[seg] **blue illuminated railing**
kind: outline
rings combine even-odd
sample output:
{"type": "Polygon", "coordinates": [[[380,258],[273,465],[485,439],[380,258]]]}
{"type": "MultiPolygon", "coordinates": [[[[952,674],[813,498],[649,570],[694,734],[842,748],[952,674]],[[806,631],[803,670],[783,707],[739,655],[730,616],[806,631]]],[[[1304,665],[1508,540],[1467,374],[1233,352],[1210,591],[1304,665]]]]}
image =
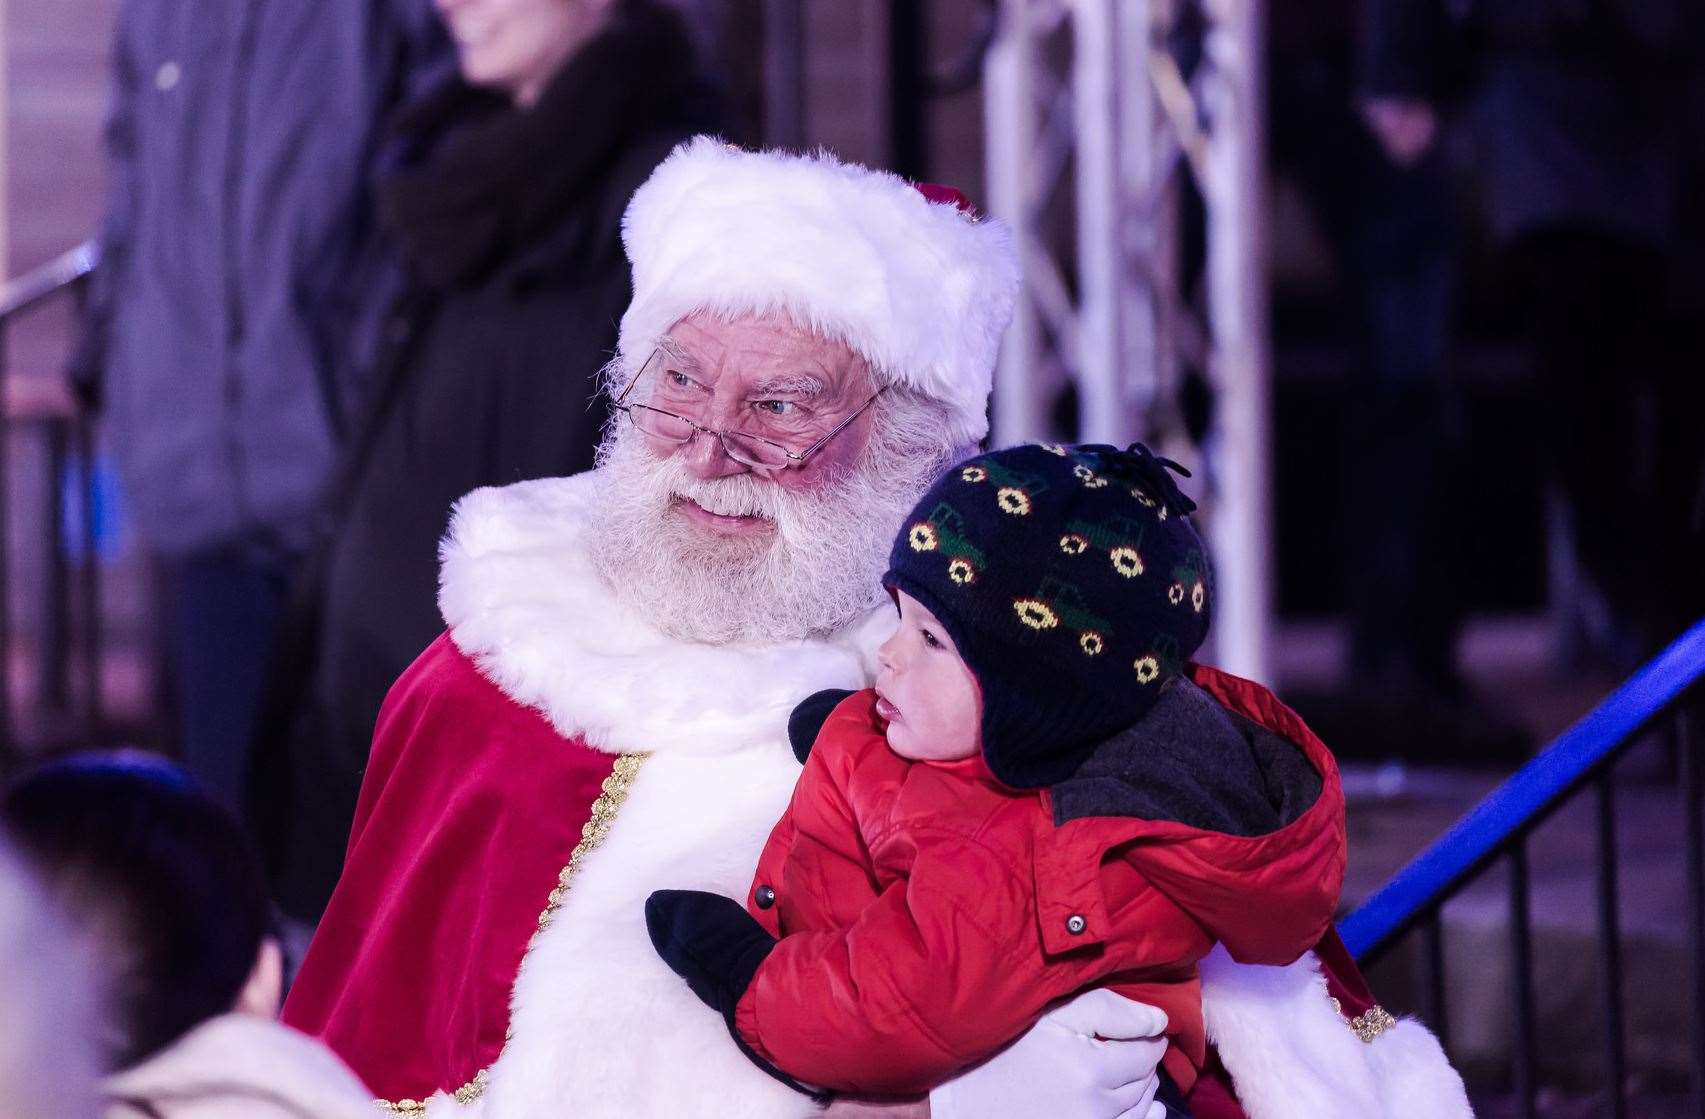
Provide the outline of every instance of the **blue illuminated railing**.
{"type": "Polygon", "coordinates": [[[1689,706],[1705,673],[1705,620],[1699,621],[1501,786],[1339,924],[1339,932],[1349,949],[1363,964],[1374,962],[1408,932],[1420,928],[1426,937],[1427,995],[1424,1015],[1442,1034],[1448,1021],[1441,907],[1497,860],[1508,859],[1513,1026],[1513,1078],[1524,1116],[1536,1115],[1532,953],[1527,843],[1531,831],[1590,783],[1597,798],[1598,938],[1603,1005],[1607,1115],[1620,1119],[1627,1114],[1622,984],[1622,950],[1617,901],[1616,816],[1613,779],[1616,762],[1649,731],[1668,731],[1674,735],[1683,804],[1689,948],[1696,1114],[1705,1115],[1705,893],[1701,861],[1701,763],[1689,727],[1689,706]]]}

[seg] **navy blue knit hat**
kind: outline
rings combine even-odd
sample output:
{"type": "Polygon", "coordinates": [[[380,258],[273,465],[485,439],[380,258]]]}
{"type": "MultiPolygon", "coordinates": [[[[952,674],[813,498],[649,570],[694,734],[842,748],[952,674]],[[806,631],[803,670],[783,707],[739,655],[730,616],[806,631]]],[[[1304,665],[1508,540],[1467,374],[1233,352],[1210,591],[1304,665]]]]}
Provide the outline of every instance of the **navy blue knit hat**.
{"type": "Polygon", "coordinates": [[[1169,470],[1186,471],[1135,443],[1124,452],[1110,446],[1018,446],[966,460],[938,480],[909,515],[891,552],[885,586],[903,591],[927,607],[945,626],[982,690],[982,735],[984,758],[997,779],[1015,788],[1042,788],[1070,777],[1098,744],[1139,720],[1202,642],[1208,630],[1212,593],[1205,548],[1187,516],[1196,507],[1179,490],[1169,470]]]}

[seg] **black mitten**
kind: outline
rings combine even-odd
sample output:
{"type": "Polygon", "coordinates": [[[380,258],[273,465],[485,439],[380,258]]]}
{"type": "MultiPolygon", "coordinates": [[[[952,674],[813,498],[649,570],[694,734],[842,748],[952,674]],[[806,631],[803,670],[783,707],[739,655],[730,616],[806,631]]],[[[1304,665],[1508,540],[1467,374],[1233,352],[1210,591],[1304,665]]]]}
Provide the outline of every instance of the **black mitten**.
{"type": "Polygon", "coordinates": [[[854,693],[844,689],[827,689],[812,694],[798,704],[790,715],[788,723],[788,734],[793,751],[802,765],[806,761],[827,718],[840,703],[854,693]]]}
{"type": "Polygon", "coordinates": [[[662,890],[650,894],[645,909],[648,932],[658,953],[702,1001],[722,1015],[737,1046],[757,1066],[786,1085],[826,1104],[828,1094],[803,1085],[757,1054],[735,1028],[735,1010],[758,968],[778,943],[738,902],[720,895],[699,891],[662,890]]]}
{"type": "Polygon", "coordinates": [[[651,940],[662,959],[685,980],[700,999],[732,1022],[735,1008],[764,959],[777,942],[738,902],[720,895],[698,891],[663,890],[652,893],[646,903],[646,921],[651,940]]]}

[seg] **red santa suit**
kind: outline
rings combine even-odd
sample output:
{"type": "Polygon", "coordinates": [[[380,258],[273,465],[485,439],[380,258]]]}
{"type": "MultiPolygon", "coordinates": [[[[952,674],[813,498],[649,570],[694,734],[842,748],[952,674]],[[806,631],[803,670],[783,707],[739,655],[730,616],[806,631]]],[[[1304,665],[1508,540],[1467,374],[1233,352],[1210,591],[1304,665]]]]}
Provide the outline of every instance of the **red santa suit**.
{"type": "MultiPolygon", "coordinates": [[[[817,1106],[757,1068],[653,950],[644,922],[644,899],[662,887],[742,896],[801,770],[787,741],[788,714],[803,697],[825,688],[863,689],[894,615],[886,604],[831,638],[725,648],[671,639],[619,602],[588,559],[598,479],[587,474],[478,491],[460,501],[442,549],[440,604],[448,629],[397,682],[381,711],[341,879],[283,1013],[288,1023],[327,1042],[396,1111],[490,1118],[804,1117],[817,1106]]],[[[622,223],[635,289],[621,327],[621,359],[635,372],[670,325],[696,310],[738,315],[788,310],[822,337],[844,340],[883,378],[945,405],[950,441],[980,440],[996,351],[1019,287],[1017,256],[1005,227],[919,193],[899,178],[815,156],[743,152],[703,137],[680,147],[637,192],[622,223]]],[[[1321,1070],[1372,1060],[1329,1000],[1312,955],[1290,969],[1203,968],[1205,1029],[1233,1071],[1258,1086],[1265,1109],[1252,1119],[1383,1115],[1315,1106],[1335,1096],[1321,1070]],[[1315,1062],[1315,1035],[1333,1054],[1315,1062]]]]}

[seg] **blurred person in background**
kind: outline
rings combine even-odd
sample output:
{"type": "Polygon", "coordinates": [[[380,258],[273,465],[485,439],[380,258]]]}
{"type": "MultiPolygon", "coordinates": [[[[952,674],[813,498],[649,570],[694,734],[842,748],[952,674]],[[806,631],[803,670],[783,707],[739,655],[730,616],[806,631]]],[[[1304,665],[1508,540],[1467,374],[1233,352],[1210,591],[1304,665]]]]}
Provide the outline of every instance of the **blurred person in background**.
{"type": "Polygon", "coordinates": [[[1700,70],[1704,37],[1698,5],[1675,0],[1520,0],[1464,5],[1437,0],[1366,0],[1362,76],[1366,117],[1385,150],[1397,161],[1425,159],[1452,109],[1460,107],[1472,132],[1492,235],[1507,255],[1543,400],[1551,479],[1565,500],[1576,562],[1618,621],[1627,653],[1649,652],[1705,609],[1698,573],[1705,560],[1705,444],[1697,372],[1681,346],[1672,302],[1670,244],[1678,228],[1680,137],[1686,82],[1700,70]]]}
{"type": "Polygon", "coordinates": [[[1356,523],[1343,540],[1341,580],[1349,590],[1350,646],[1346,669],[1357,703],[1370,703],[1387,722],[1394,707],[1438,721],[1462,722],[1468,713],[1453,654],[1460,613],[1462,560],[1449,527],[1453,475],[1461,455],[1457,402],[1449,367],[1458,266],[1457,221],[1445,168],[1429,134],[1400,145],[1387,143],[1354,106],[1356,0],[1307,0],[1306,17],[1276,21],[1272,30],[1272,149],[1276,166],[1292,175],[1308,197],[1340,272],[1357,350],[1343,401],[1346,435],[1342,443],[1343,508],[1355,511],[1356,523]]]}
{"type": "MultiPolygon", "coordinates": [[[[84,950],[104,999],[98,1051],[107,1119],[351,1119],[372,1114],[371,1095],[329,1050],[275,1022],[282,995],[282,955],[270,928],[270,907],[256,856],[234,820],[179,769],[147,754],[83,755],[50,764],[14,783],[0,799],[0,825],[38,875],[71,929],[71,942],[84,950]]],[[[74,1057],[75,1036],[59,1040],[74,1057]]]]}
{"type": "Polygon", "coordinates": [[[368,184],[380,121],[444,51],[424,0],[216,1],[212,0],[125,0],[118,12],[107,145],[109,192],[97,270],[71,375],[88,405],[101,408],[136,527],[161,576],[161,636],[182,754],[191,769],[229,806],[242,797],[252,721],[277,623],[344,426],[360,395],[352,352],[374,328],[381,290],[368,184]]]}
{"type": "Polygon", "coordinates": [[[97,1110],[96,1006],[82,959],[44,897],[40,885],[5,843],[0,843],[0,974],[6,978],[0,984],[0,1082],[5,1084],[5,1099],[0,1111],[7,1119],[92,1119],[97,1110]]]}
{"type": "Polygon", "coordinates": [[[360,421],[331,499],[330,532],[315,556],[279,662],[255,806],[280,900],[291,917],[317,920],[337,881],[379,709],[391,684],[443,629],[437,605],[437,548],[457,498],[480,487],[589,469],[607,410],[596,384],[631,292],[620,237],[621,215],[631,194],[678,141],[716,122],[683,18],[654,0],[435,0],[456,47],[461,73],[404,111],[389,138],[388,170],[377,185],[380,219],[408,278],[388,319],[371,404],[360,421]]]}

